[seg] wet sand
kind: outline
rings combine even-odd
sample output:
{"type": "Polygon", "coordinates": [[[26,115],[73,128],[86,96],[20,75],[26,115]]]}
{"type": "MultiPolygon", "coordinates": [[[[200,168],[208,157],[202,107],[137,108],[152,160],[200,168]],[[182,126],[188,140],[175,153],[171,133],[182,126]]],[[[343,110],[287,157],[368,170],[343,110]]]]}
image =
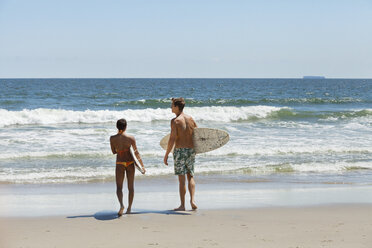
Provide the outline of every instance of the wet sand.
{"type": "MultiPolygon", "coordinates": [[[[196,194],[196,202],[200,209],[206,210],[259,208],[266,207],[302,207],[324,205],[361,204],[372,204],[372,189],[370,185],[336,184],[331,185],[325,184],[285,183],[265,181],[243,181],[225,175],[219,176],[197,177],[196,194]]],[[[114,182],[108,183],[72,184],[26,184],[22,185],[0,184],[0,217],[28,217],[85,215],[93,214],[105,210],[116,211],[119,205],[116,195],[116,186],[114,182]]],[[[179,206],[178,182],[175,177],[149,177],[142,180],[136,180],[135,195],[132,210],[137,211],[160,210],[171,209],[179,206]]],[[[123,190],[124,196],[124,204],[127,205],[127,191],[126,186],[123,190]]],[[[185,201],[189,202],[189,194],[187,193],[185,201]]],[[[185,208],[190,209],[189,204],[185,208]]]]}

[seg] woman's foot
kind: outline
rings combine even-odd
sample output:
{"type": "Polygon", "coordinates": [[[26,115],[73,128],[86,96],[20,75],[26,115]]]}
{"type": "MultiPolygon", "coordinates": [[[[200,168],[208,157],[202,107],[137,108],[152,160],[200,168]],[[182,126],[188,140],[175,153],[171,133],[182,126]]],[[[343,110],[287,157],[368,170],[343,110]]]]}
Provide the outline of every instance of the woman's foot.
{"type": "Polygon", "coordinates": [[[131,208],[128,208],[126,212],[126,214],[131,214],[131,208]]]}
{"type": "Polygon", "coordinates": [[[118,214],[119,217],[123,215],[124,207],[125,206],[122,206],[119,211],[118,214]]]}

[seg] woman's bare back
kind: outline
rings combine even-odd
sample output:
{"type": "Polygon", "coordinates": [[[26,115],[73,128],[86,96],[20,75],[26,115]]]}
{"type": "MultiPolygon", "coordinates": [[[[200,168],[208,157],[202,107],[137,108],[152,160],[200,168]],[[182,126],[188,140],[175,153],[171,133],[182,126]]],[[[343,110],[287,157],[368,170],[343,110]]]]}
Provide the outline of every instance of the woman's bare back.
{"type": "Polygon", "coordinates": [[[117,162],[124,162],[133,161],[133,158],[129,150],[132,144],[133,137],[129,135],[125,134],[116,134],[118,135],[111,136],[110,141],[112,150],[114,154],[117,154],[117,162]]]}

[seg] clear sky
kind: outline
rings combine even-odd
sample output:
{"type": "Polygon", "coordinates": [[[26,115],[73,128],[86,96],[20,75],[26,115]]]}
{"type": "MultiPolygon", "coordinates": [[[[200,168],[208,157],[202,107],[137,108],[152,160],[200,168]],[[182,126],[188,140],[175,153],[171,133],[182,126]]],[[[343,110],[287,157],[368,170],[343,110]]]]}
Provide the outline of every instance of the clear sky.
{"type": "Polygon", "coordinates": [[[224,0],[130,0],[0,0],[0,78],[51,77],[55,78],[96,77],[124,78],[141,77],[193,77],[272,78],[301,77],[305,75],[323,75],[327,77],[346,78],[372,78],[372,0],[224,0]]]}

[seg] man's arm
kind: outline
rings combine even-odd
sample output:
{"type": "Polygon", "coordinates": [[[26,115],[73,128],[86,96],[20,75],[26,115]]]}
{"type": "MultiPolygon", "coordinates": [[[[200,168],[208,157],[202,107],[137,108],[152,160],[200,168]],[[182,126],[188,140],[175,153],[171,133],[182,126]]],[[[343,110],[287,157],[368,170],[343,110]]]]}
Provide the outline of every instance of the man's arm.
{"type": "Polygon", "coordinates": [[[115,148],[113,144],[113,138],[111,135],[110,139],[110,143],[111,149],[113,154],[116,154],[117,153],[115,148]]]}
{"type": "Polygon", "coordinates": [[[195,121],[194,120],[193,118],[192,121],[194,124],[194,128],[197,128],[197,125],[195,121]]]}
{"type": "Polygon", "coordinates": [[[164,164],[167,165],[168,165],[167,158],[168,160],[168,156],[172,149],[175,143],[175,141],[177,136],[177,132],[176,123],[175,119],[172,119],[171,122],[171,129],[170,138],[169,138],[167,150],[164,157],[164,164]]]}

